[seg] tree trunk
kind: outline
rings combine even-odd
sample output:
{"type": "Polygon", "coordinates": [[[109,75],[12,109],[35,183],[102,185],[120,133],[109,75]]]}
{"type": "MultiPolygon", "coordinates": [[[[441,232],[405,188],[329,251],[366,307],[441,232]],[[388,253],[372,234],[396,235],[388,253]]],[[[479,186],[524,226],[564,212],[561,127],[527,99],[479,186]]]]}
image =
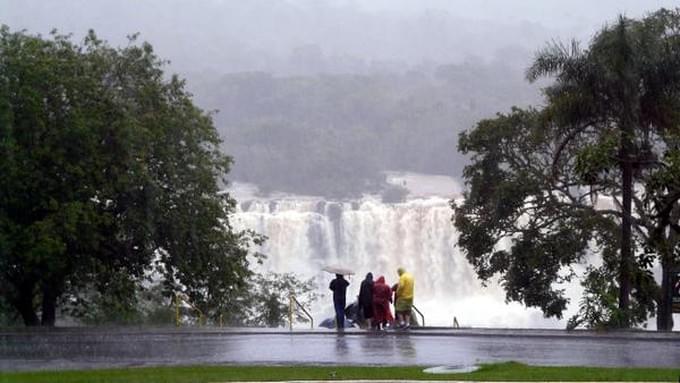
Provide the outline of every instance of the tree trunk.
{"type": "Polygon", "coordinates": [[[33,282],[25,282],[19,286],[19,296],[14,302],[14,306],[20,314],[26,326],[38,326],[40,323],[33,304],[33,293],[35,285],[33,282]]]}
{"type": "Polygon", "coordinates": [[[620,327],[626,328],[630,327],[630,309],[631,277],[632,251],[631,245],[632,241],[632,234],[631,227],[632,222],[631,215],[633,184],[632,182],[633,172],[632,162],[630,158],[632,129],[629,127],[622,132],[621,162],[622,178],[622,214],[621,239],[621,249],[619,283],[619,308],[622,315],[620,327]]]}
{"type": "Polygon", "coordinates": [[[657,312],[657,331],[672,331],[673,327],[672,302],[672,296],[671,275],[672,267],[666,256],[662,263],[662,272],[661,295],[658,305],[657,312]]]}
{"type": "Polygon", "coordinates": [[[47,326],[52,327],[55,325],[56,315],[56,303],[58,294],[57,294],[56,290],[46,285],[43,289],[42,311],[41,326],[47,326]]]}
{"type": "MultiPolygon", "coordinates": [[[[671,228],[667,235],[661,234],[664,239],[664,243],[662,247],[661,255],[662,279],[660,297],[658,301],[657,316],[657,331],[672,331],[674,325],[673,320],[672,304],[673,290],[671,273],[677,270],[678,265],[674,256],[680,238],[680,234],[675,229],[671,228]]],[[[663,221],[662,228],[665,228],[669,222],[677,223],[680,219],[680,204],[674,202],[674,206],[671,210],[668,219],[663,221]]]]}
{"type": "Polygon", "coordinates": [[[619,274],[619,303],[620,319],[618,326],[622,328],[629,328],[631,324],[630,299],[633,260],[632,247],[632,219],[631,215],[633,188],[633,163],[635,131],[640,118],[636,111],[639,104],[639,82],[634,73],[635,64],[633,58],[632,48],[627,36],[627,29],[625,20],[620,16],[617,31],[616,52],[612,52],[617,56],[612,63],[618,78],[618,83],[615,88],[621,107],[619,119],[620,136],[619,161],[622,179],[622,214],[619,274]]]}

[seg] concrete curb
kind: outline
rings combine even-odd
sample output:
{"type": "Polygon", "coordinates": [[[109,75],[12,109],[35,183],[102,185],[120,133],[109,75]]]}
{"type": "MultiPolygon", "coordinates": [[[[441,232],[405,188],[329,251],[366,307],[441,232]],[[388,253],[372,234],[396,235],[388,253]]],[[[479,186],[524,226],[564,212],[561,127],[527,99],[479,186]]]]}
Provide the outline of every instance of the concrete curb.
{"type": "MultiPolygon", "coordinates": [[[[326,383],[336,381],[334,382],[351,383],[490,383],[488,382],[497,383],[572,383],[576,382],[581,383],[603,383],[604,381],[478,381],[468,380],[464,381],[456,380],[352,380],[330,379],[328,380],[303,380],[281,381],[244,382],[210,382],[213,383],[326,383]]],[[[608,383],[675,383],[672,381],[620,381],[605,381],[608,383]]]]}
{"type": "Polygon", "coordinates": [[[374,332],[357,329],[349,329],[340,333],[334,330],[319,329],[309,330],[254,329],[236,328],[59,328],[48,330],[0,330],[0,337],[31,336],[66,336],[76,333],[80,335],[93,335],[100,336],[104,334],[108,336],[145,334],[166,335],[227,336],[253,335],[305,336],[315,335],[356,337],[361,336],[457,337],[486,337],[574,339],[632,339],[642,341],[680,342],[680,332],[622,331],[614,331],[602,332],[586,330],[577,330],[515,329],[468,328],[456,329],[434,328],[415,328],[408,331],[391,330],[386,332],[374,332]]]}

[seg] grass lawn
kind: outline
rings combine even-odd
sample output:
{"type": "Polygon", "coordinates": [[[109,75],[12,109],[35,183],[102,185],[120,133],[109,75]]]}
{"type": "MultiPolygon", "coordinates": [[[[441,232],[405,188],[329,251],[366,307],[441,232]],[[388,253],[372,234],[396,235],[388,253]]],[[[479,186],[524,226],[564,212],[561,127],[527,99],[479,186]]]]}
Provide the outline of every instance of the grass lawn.
{"type": "Polygon", "coordinates": [[[117,382],[124,383],[183,383],[245,381],[312,380],[376,379],[449,380],[478,380],[531,381],[536,380],[549,381],[657,381],[680,382],[680,368],[667,369],[659,368],[601,368],[579,367],[543,367],[529,366],[513,362],[495,364],[484,364],[480,370],[472,373],[446,375],[428,374],[422,373],[423,367],[354,367],[332,366],[196,366],[131,368],[92,370],[31,372],[0,372],[0,383],[40,382],[89,383],[117,382]]]}

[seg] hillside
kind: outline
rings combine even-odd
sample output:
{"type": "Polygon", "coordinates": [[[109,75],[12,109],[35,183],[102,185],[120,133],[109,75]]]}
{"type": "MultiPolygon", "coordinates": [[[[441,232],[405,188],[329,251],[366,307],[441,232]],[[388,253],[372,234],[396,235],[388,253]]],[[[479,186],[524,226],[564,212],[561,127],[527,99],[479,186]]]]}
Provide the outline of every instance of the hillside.
{"type": "Polygon", "coordinates": [[[225,139],[224,148],[236,161],[231,179],[257,184],[263,191],[278,191],[334,197],[349,197],[380,189],[385,185],[383,171],[392,170],[459,176],[465,161],[455,150],[458,133],[473,126],[476,121],[513,106],[531,104],[540,101],[538,88],[525,82],[521,68],[498,63],[469,62],[457,65],[450,65],[390,74],[345,74],[286,77],[260,72],[229,74],[216,80],[194,78],[192,83],[199,105],[220,111],[215,115],[216,125],[225,139]]]}

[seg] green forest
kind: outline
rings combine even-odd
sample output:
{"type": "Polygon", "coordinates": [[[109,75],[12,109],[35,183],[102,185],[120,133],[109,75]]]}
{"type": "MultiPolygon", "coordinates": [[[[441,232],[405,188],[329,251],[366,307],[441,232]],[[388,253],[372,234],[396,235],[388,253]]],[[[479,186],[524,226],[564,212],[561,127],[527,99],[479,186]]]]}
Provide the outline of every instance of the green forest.
{"type": "Polygon", "coordinates": [[[232,180],[255,183],[264,192],[279,191],[339,198],[360,196],[364,192],[380,192],[385,186],[383,172],[389,170],[409,171],[460,177],[466,157],[456,151],[457,134],[484,117],[514,105],[528,105],[538,101],[538,88],[524,81],[521,65],[472,59],[462,64],[439,66],[391,74],[358,75],[346,74],[288,77],[279,77],[260,72],[225,75],[217,79],[192,78],[191,89],[197,96],[197,102],[209,109],[216,109],[215,123],[225,141],[222,147],[235,158],[232,180]]]}

